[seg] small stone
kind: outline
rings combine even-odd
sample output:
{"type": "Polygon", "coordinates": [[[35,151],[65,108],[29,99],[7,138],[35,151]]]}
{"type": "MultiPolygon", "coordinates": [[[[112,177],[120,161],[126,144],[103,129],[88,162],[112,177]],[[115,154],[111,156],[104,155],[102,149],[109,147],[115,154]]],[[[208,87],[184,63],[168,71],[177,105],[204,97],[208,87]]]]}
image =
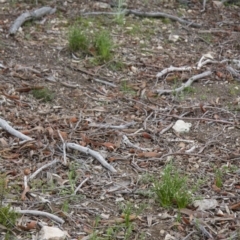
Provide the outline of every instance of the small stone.
{"type": "Polygon", "coordinates": [[[67,234],[58,228],[54,227],[52,227],[44,226],[39,233],[37,240],[65,240],[67,236],[67,234]]]}

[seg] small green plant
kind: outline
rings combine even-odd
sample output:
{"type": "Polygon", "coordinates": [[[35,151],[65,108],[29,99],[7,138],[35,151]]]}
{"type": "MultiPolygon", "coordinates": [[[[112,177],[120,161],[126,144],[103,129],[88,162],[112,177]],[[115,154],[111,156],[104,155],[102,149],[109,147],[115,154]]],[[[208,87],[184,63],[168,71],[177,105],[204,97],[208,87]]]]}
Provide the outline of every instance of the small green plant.
{"type": "Polygon", "coordinates": [[[97,33],[93,41],[94,42],[94,46],[96,50],[99,59],[103,61],[107,61],[110,60],[111,56],[111,51],[113,47],[113,45],[112,41],[108,32],[104,31],[100,32],[102,33],[97,33]]]}
{"type": "Polygon", "coordinates": [[[0,224],[2,225],[11,231],[11,228],[12,230],[14,226],[18,216],[18,213],[17,213],[10,209],[12,208],[9,206],[3,206],[3,200],[6,193],[7,192],[6,185],[7,180],[5,175],[3,174],[1,174],[0,177],[0,224]]]}
{"type": "Polygon", "coordinates": [[[0,224],[4,226],[9,229],[13,229],[13,225],[14,226],[16,221],[18,217],[18,213],[17,213],[10,209],[12,208],[9,206],[1,206],[0,209],[0,224]]]}
{"type": "Polygon", "coordinates": [[[236,84],[231,84],[229,87],[229,93],[233,96],[239,95],[240,91],[240,87],[236,84]]]}
{"type": "Polygon", "coordinates": [[[162,22],[165,24],[169,24],[173,22],[168,18],[162,18],[162,22]]]}
{"type": "Polygon", "coordinates": [[[135,95],[135,92],[133,88],[126,82],[128,81],[122,81],[121,86],[122,87],[120,87],[122,92],[126,93],[130,93],[131,95],[135,95]]]}
{"type": "Polygon", "coordinates": [[[153,190],[156,193],[157,199],[161,206],[165,207],[169,207],[175,204],[179,207],[177,208],[183,208],[187,206],[190,202],[192,200],[191,193],[189,190],[188,184],[188,180],[187,176],[185,176],[181,175],[177,169],[173,167],[172,163],[168,163],[170,164],[167,164],[163,171],[163,175],[162,176],[161,181],[156,180],[154,181],[153,190]]]}
{"type": "Polygon", "coordinates": [[[46,88],[40,89],[35,89],[31,91],[32,95],[37,99],[41,99],[45,102],[49,102],[53,100],[54,98],[54,93],[52,91],[45,87],[46,88]]]}
{"type": "Polygon", "coordinates": [[[221,188],[223,184],[223,171],[220,169],[216,169],[215,172],[215,183],[218,188],[221,188]]]}
{"type": "Polygon", "coordinates": [[[108,68],[113,71],[117,71],[122,70],[124,69],[125,65],[123,62],[119,61],[113,61],[109,63],[108,68]]]}
{"type": "Polygon", "coordinates": [[[120,25],[124,24],[125,20],[124,15],[122,12],[122,8],[125,2],[125,0],[118,0],[117,5],[116,11],[117,13],[116,12],[115,22],[120,25]]]}
{"type": "Polygon", "coordinates": [[[201,37],[203,41],[207,42],[209,44],[213,41],[213,37],[211,33],[204,33],[199,36],[201,37]]]}
{"type": "Polygon", "coordinates": [[[89,41],[85,33],[77,26],[74,26],[70,29],[68,41],[70,51],[75,52],[81,50],[85,52],[87,52],[88,51],[89,41]]]}

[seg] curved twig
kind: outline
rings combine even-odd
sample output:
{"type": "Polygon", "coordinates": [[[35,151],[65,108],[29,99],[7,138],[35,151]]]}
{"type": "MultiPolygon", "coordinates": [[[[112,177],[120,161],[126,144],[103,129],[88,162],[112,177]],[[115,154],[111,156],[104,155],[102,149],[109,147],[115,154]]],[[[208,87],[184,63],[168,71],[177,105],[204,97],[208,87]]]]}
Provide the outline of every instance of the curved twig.
{"type": "Polygon", "coordinates": [[[96,159],[106,168],[112,172],[115,173],[118,171],[112,166],[108,163],[107,162],[101,155],[101,154],[95,151],[90,149],[91,148],[84,147],[74,143],[66,143],[66,147],[69,148],[77,150],[86,154],[88,154],[92,156],[96,159]]]}
{"type": "Polygon", "coordinates": [[[157,93],[160,95],[167,93],[168,94],[173,92],[175,93],[180,92],[191,85],[193,82],[201,78],[209,76],[212,74],[212,71],[206,71],[202,73],[191,77],[190,79],[180,87],[172,90],[164,90],[160,89],[156,90],[156,94],[157,93]]]}

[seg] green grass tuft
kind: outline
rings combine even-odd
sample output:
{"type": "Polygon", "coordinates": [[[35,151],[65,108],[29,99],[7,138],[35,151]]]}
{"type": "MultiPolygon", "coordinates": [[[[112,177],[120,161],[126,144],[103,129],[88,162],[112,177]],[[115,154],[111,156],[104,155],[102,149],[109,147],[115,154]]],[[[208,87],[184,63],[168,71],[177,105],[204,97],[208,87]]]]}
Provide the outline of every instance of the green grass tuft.
{"type": "Polygon", "coordinates": [[[76,26],[75,26],[70,29],[68,41],[69,43],[69,47],[70,51],[75,52],[81,50],[87,52],[88,50],[88,39],[84,32],[79,28],[76,26]]]}
{"type": "Polygon", "coordinates": [[[37,99],[41,99],[45,102],[49,102],[53,100],[54,98],[54,93],[50,90],[48,88],[44,88],[42,89],[36,89],[31,91],[32,95],[37,99]]]}
{"type": "Polygon", "coordinates": [[[161,181],[155,180],[154,183],[153,190],[156,194],[157,198],[158,203],[159,202],[162,207],[169,207],[176,204],[179,208],[183,208],[187,206],[191,201],[192,200],[191,193],[189,190],[188,184],[188,180],[187,176],[182,176],[176,168],[175,169],[171,163],[167,165],[163,171],[163,175],[161,179],[161,181]]]}

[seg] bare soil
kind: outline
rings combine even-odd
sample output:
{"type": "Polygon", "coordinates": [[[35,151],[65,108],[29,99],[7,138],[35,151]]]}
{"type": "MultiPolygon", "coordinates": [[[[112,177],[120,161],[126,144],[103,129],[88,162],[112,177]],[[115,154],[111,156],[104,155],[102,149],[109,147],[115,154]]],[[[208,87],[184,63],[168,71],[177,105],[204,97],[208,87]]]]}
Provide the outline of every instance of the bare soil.
{"type": "MultiPolygon", "coordinates": [[[[60,227],[69,233],[69,239],[81,239],[87,236],[94,239],[238,239],[240,210],[239,205],[239,162],[240,156],[239,133],[240,88],[239,81],[226,70],[227,63],[211,63],[189,72],[173,72],[160,79],[156,80],[156,74],[168,67],[196,66],[203,55],[211,52],[217,62],[225,59],[240,60],[240,8],[236,5],[216,6],[213,1],[207,1],[206,10],[202,12],[202,3],[196,0],[187,5],[182,5],[177,2],[164,2],[155,0],[141,1],[127,1],[127,8],[149,12],[164,12],[201,24],[202,28],[193,28],[165,18],[142,18],[131,15],[122,17],[123,22],[118,22],[114,16],[106,15],[80,16],[84,12],[111,12],[117,9],[100,9],[96,7],[96,1],[42,1],[36,5],[35,1],[10,1],[0,4],[0,63],[6,68],[0,67],[1,84],[0,89],[0,117],[8,122],[15,129],[35,139],[21,144],[19,139],[1,129],[0,172],[8,175],[8,189],[4,201],[14,207],[50,212],[64,219],[65,223],[60,227]],[[176,205],[166,209],[161,207],[152,190],[152,176],[160,180],[163,169],[170,159],[178,170],[189,177],[189,190],[197,182],[202,182],[193,197],[203,199],[216,199],[219,205],[201,212],[190,203],[185,210],[179,210],[176,205]],[[76,23],[90,32],[108,30],[113,40],[112,60],[97,64],[94,60],[94,56],[81,52],[71,53],[68,47],[68,38],[69,28],[76,23]],[[57,12],[42,19],[25,23],[15,36],[9,36],[8,31],[14,20],[25,11],[35,9],[45,5],[56,6],[57,12]],[[116,169],[118,173],[112,173],[89,155],[68,149],[66,155],[67,165],[63,164],[63,143],[60,134],[65,142],[79,144],[97,151],[116,169]],[[212,75],[194,82],[190,87],[181,93],[158,96],[154,91],[158,89],[173,89],[180,86],[189,78],[207,70],[213,71],[212,75]],[[56,158],[62,162],[42,171],[29,184],[29,191],[23,193],[24,173],[32,173],[56,158]],[[177,116],[192,124],[190,133],[178,134],[170,128],[162,133],[163,130],[178,120],[177,116]],[[40,87],[46,87],[53,92],[54,99],[48,102],[34,98],[32,90],[40,87]],[[216,169],[222,172],[222,187],[216,187],[216,169]],[[127,225],[123,215],[129,207],[131,212],[131,226],[127,225]],[[178,41],[174,42],[169,40],[170,33],[179,36],[178,41]],[[130,146],[122,140],[125,135],[135,147],[130,146]],[[96,78],[116,85],[116,87],[96,81],[96,78]],[[84,181],[84,183],[75,195],[74,190],[84,181]],[[107,236],[108,229],[113,229],[114,234],[107,236]],[[50,202],[45,204],[39,197],[46,199],[50,202]],[[194,223],[197,218],[198,224],[194,223]]],[[[45,217],[25,215],[11,231],[15,239],[32,239],[40,229],[23,230],[26,222],[36,221],[52,226],[59,226],[45,217]]]]}

